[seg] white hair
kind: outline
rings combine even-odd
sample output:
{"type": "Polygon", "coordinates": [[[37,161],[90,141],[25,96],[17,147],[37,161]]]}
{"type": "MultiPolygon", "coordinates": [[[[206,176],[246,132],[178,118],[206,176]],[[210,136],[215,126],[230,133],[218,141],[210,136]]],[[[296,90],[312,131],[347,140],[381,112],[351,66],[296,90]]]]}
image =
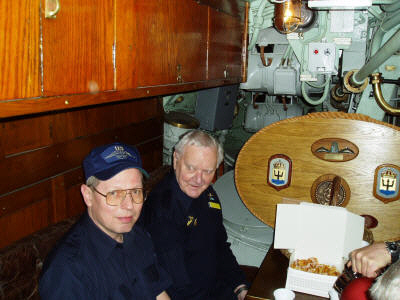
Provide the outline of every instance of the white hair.
{"type": "Polygon", "coordinates": [[[97,186],[100,182],[100,181],[97,177],[93,176],[90,176],[86,181],[86,185],[89,186],[97,187],[97,186]]]}
{"type": "Polygon", "coordinates": [[[370,295],[373,300],[400,300],[400,259],[398,261],[392,264],[375,282],[371,287],[369,291],[370,295]]]}
{"type": "Polygon", "coordinates": [[[184,151],[185,146],[190,145],[190,146],[205,147],[215,147],[217,150],[217,168],[222,161],[224,154],[223,149],[218,140],[209,134],[201,130],[192,130],[187,132],[183,135],[182,135],[180,139],[177,143],[174,148],[178,155],[182,155],[184,151]]]}

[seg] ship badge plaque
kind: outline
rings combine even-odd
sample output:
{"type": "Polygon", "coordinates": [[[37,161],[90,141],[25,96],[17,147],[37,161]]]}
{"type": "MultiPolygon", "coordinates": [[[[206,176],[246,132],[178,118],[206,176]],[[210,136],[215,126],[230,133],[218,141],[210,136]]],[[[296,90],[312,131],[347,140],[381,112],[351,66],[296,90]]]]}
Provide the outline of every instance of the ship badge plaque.
{"type": "Polygon", "coordinates": [[[377,167],[375,171],[374,180],[374,188],[373,193],[375,197],[385,203],[391,202],[399,199],[400,197],[399,187],[400,183],[400,167],[395,165],[389,164],[384,164],[377,167]]]}
{"type": "Polygon", "coordinates": [[[275,154],[269,158],[268,165],[267,179],[267,183],[278,191],[282,189],[286,188],[290,186],[292,171],[292,163],[291,159],[287,156],[283,154],[275,154]]]}

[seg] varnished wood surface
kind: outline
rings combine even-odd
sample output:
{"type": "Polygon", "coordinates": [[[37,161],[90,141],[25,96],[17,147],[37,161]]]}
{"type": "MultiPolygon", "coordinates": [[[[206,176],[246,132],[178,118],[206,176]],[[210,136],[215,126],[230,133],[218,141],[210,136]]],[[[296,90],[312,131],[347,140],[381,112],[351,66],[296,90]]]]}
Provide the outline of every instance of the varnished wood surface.
{"type": "Polygon", "coordinates": [[[297,199],[302,201],[311,202],[310,192],[313,182],[320,176],[326,174],[335,174],[345,179],[351,190],[351,197],[346,209],[359,215],[366,214],[374,216],[378,221],[378,226],[371,230],[376,241],[396,238],[400,236],[400,201],[396,201],[385,204],[373,196],[374,171],[379,165],[389,163],[400,166],[400,128],[358,114],[330,113],[316,113],[305,116],[284,120],[270,125],[262,129],[250,138],[240,151],[235,168],[235,183],[241,198],[250,211],[267,224],[273,227],[275,222],[276,204],[281,203],[284,197],[297,199]],[[354,160],[343,162],[330,162],[319,159],[312,154],[311,145],[316,141],[323,138],[341,138],[356,144],[360,152],[354,160]],[[292,161],[292,175],[291,184],[288,188],[278,191],[267,184],[268,159],[273,155],[280,153],[289,156],[292,161]]]}
{"type": "MultiPolygon", "coordinates": [[[[258,300],[256,299],[270,300],[274,299],[273,294],[274,290],[280,288],[284,288],[286,283],[287,270],[289,262],[288,258],[282,254],[278,249],[274,249],[272,245],[262,263],[245,299],[248,300],[258,300]]],[[[312,295],[295,292],[296,296],[295,297],[296,300],[312,300],[327,299],[312,295]]]]}
{"type": "Polygon", "coordinates": [[[162,109],[160,100],[156,98],[135,100],[83,109],[77,109],[68,111],[24,117],[14,118],[0,121],[0,181],[0,229],[0,248],[31,233],[49,225],[82,212],[85,207],[80,194],[80,186],[84,180],[81,166],[83,158],[93,147],[115,141],[119,141],[138,146],[146,170],[151,171],[162,165],[163,133],[162,109]]]}
{"type": "Polygon", "coordinates": [[[117,45],[116,49],[117,65],[117,89],[158,85],[175,84],[185,82],[195,82],[205,80],[207,69],[207,57],[208,7],[192,1],[168,0],[170,1],[159,0],[153,1],[141,0],[135,1],[121,0],[117,2],[116,15],[117,45]]]}
{"type": "Polygon", "coordinates": [[[41,93],[40,88],[41,83],[40,74],[40,62],[39,25],[39,8],[40,0],[14,0],[12,1],[0,1],[0,51],[1,55],[0,64],[0,100],[7,99],[12,99],[38,97],[41,93]]]}
{"type": "Polygon", "coordinates": [[[177,93],[187,92],[195,90],[215,87],[225,85],[240,83],[240,78],[233,78],[229,79],[222,79],[180,84],[159,86],[150,86],[141,88],[95,93],[79,94],[29,99],[17,99],[4,101],[0,101],[0,119],[10,117],[26,115],[52,111],[63,110],[107,103],[118,102],[131,99],[172,94],[177,93]]]}
{"type": "Polygon", "coordinates": [[[215,9],[236,17],[240,16],[243,20],[244,18],[244,8],[243,8],[245,4],[244,1],[240,0],[233,0],[235,1],[229,0],[195,0],[201,4],[204,4],[209,6],[215,9]]]}
{"type": "Polygon", "coordinates": [[[58,110],[123,100],[176,93],[237,83],[241,80],[240,74],[242,46],[241,44],[243,23],[239,17],[222,12],[220,7],[226,7],[227,3],[237,5],[237,0],[226,0],[215,2],[210,6],[195,1],[165,0],[144,1],[110,0],[80,1],[64,0],[55,19],[44,18],[44,0],[41,1],[42,12],[39,8],[39,0],[24,1],[23,5],[18,1],[5,1],[1,8],[0,23],[4,37],[0,43],[0,49],[7,59],[0,63],[3,71],[0,77],[2,84],[0,90],[0,118],[58,110]],[[38,30],[41,23],[43,30],[38,30]]]}
{"type": "Polygon", "coordinates": [[[208,62],[208,80],[226,78],[241,78],[242,50],[243,23],[238,19],[231,16],[222,14],[210,9],[210,36],[208,62]]]}
{"type": "Polygon", "coordinates": [[[114,75],[113,52],[114,36],[113,1],[107,0],[61,0],[60,9],[55,19],[44,18],[44,11],[42,11],[43,43],[43,96],[49,96],[84,93],[110,90],[114,89],[114,75]]]}

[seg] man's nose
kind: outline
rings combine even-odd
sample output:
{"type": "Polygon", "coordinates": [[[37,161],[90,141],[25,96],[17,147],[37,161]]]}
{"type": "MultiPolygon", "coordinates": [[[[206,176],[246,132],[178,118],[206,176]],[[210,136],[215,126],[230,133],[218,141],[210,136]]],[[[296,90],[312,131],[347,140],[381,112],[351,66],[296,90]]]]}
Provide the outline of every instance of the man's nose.
{"type": "Polygon", "coordinates": [[[127,192],[127,193],[123,199],[122,200],[121,204],[121,208],[126,209],[128,210],[133,208],[133,197],[131,193],[132,192],[127,192]]]}
{"type": "Polygon", "coordinates": [[[199,172],[198,170],[195,174],[195,182],[200,185],[203,184],[203,172],[199,170],[199,172]]]}

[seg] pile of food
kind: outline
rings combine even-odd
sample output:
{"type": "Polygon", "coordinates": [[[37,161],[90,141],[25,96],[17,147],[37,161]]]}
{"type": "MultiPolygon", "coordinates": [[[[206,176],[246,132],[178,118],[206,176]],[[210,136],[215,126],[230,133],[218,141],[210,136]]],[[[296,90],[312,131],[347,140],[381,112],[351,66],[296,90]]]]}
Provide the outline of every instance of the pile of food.
{"type": "Polygon", "coordinates": [[[292,262],[290,265],[291,268],[303,271],[308,272],[324,275],[335,276],[339,276],[340,274],[335,266],[332,266],[323,264],[319,264],[318,259],[314,257],[310,257],[312,258],[304,259],[298,259],[292,262]]]}

